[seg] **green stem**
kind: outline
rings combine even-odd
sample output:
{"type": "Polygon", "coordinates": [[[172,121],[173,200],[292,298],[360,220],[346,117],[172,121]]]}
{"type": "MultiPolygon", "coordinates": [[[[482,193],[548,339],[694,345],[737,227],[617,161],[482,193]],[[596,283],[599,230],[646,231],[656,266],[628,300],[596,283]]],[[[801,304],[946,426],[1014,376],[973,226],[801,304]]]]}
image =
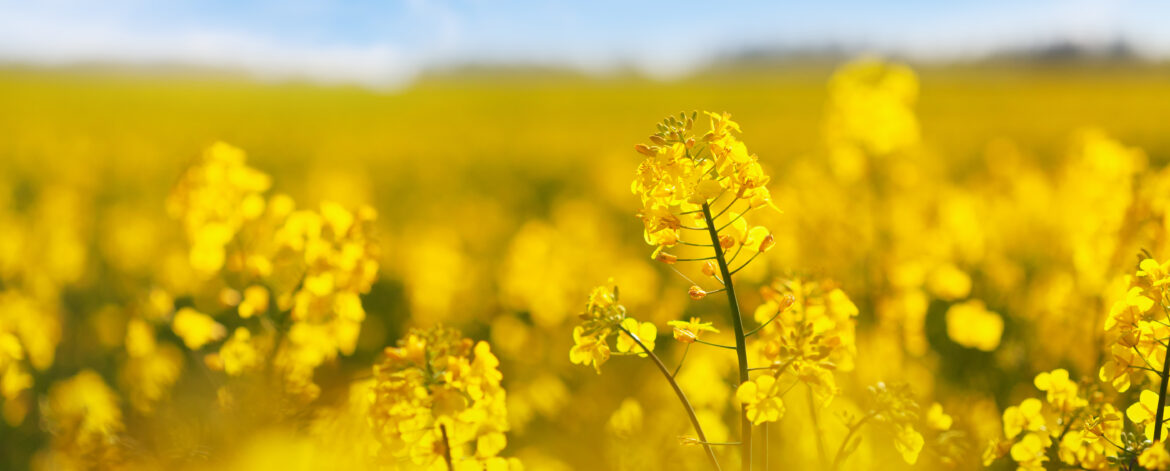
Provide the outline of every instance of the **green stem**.
{"type": "MultiPolygon", "coordinates": [[[[1159,400],[1156,412],[1155,422],[1154,441],[1156,444],[1161,439],[1164,417],[1164,411],[1166,403],[1168,381],[1170,381],[1170,358],[1164,358],[1162,371],[1160,377],[1161,381],[1160,383],[1159,400]]],[[[1164,302],[1165,294],[1163,293],[1160,300],[1164,302]]],[[[1170,312],[1167,312],[1167,319],[1170,320],[1170,312]]]]}
{"type": "MultiPolygon", "coordinates": [[[[736,339],[736,346],[739,374],[739,385],[749,380],[746,344],[746,339],[741,315],[730,271],[722,248],[709,205],[705,202],[702,208],[707,228],[712,242],[716,260],[721,274],[728,297],[730,313],[736,339]]],[[[751,446],[752,438],[752,425],[747,416],[746,408],[741,408],[741,467],[743,471],[750,471],[751,467],[752,450],[751,446]]]]}
{"type": "Polygon", "coordinates": [[[443,441],[443,457],[446,463],[448,470],[454,471],[453,462],[450,447],[450,443],[445,425],[440,425],[441,434],[443,441]]]}
{"type": "Polygon", "coordinates": [[[1164,417],[1164,410],[1166,405],[1168,381],[1170,381],[1170,358],[1165,358],[1163,364],[1160,380],[1161,379],[1158,405],[1156,411],[1154,437],[1154,442],[1157,443],[1161,439],[1164,417]]]}
{"type": "Polygon", "coordinates": [[[695,412],[685,393],[660,358],[652,351],[646,348],[639,338],[624,327],[619,324],[618,328],[635,341],[635,342],[653,361],[668,382],[669,382],[686,411],[700,441],[701,441],[713,468],[717,471],[721,469],[713,450],[705,435],[695,412]]]}

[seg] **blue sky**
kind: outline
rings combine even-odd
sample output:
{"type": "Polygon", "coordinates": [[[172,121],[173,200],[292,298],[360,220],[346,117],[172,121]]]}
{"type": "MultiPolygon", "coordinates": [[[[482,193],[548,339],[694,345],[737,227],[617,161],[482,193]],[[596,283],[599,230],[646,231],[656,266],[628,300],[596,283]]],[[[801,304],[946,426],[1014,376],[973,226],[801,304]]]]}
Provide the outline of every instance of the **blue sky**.
{"type": "Polygon", "coordinates": [[[534,63],[567,66],[600,73],[622,66],[634,66],[654,76],[669,77],[684,73],[720,55],[749,48],[795,48],[831,45],[931,59],[966,58],[995,50],[1070,40],[1097,45],[1119,38],[1127,39],[1146,55],[1170,57],[1170,32],[1163,25],[1170,12],[1170,2],[1150,0],[900,1],[839,0],[814,2],[760,1],[695,2],[683,1],[425,1],[184,1],[110,0],[98,2],[72,0],[0,1],[0,62],[51,64],[100,61],[145,64],[164,62],[240,68],[262,77],[306,77],[323,81],[391,85],[404,83],[428,67],[470,62],[534,63]]]}

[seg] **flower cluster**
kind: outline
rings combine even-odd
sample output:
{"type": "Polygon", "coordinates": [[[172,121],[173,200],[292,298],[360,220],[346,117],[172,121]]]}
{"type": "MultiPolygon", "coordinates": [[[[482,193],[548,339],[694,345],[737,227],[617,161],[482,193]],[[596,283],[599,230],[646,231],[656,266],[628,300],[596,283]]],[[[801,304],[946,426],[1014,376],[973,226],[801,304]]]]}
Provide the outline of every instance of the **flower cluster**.
{"type": "Polygon", "coordinates": [[[1059,369],[1038,374],[1033,382],[1038,390],[1045,393],[1045,399],[1029,398],[1003,412],[1003,438],[991,441],[983,455],[984,464],[988,465],[1004,456],[1009,456],[1021,469],[1038,470],[1046,469],[1054,446],[1056,455],[1064,465],[1088,469],[1107,469],[1118,459],[1136,446],[1132,436],[1125,433],[1121,413],[1104,399],[1103,395],[1071,380],[1067,370],[1059,369]]]}
{"type": "Polygon", "coordinates": [[[215,144],[183,176],[168,200],[168,210],[182,222],[190,243],[189,258],[193,269],[208,279],[195,292],[196,299],[213,298],[206,304],[214,314],[206,314],[192,307],[181,308],[171,319],[171,327],[189,349],[199,350],[228,338],[206,357],[207,366],[236,377],[270,360],[284,380],[284,387],[291,397],[310,401],[320,393],[313,381],[314,370],[327,360],[353,353],[365,313],[359,296],[368,292],[378,273],[378,249],[370,235],[376,212],[367,206],[353,212],[333,202],[322,202],[318,210],[298,209],[291,197],[279,194],[265,200],[264,193],[272,184],[269,176],[246,165],[244,152],[221,142],[215,144]],[[229,333],[219,311],[231,312],[236,328],[229,333]],[[201,297],[200,290],[210,293],[201,297]]]}
{"type": "MultiPolygon", "coordinates": [[[[852,429],[866,417],[870,417],[878,422],[892,426],[894,430],[894,447],[908,464],[915,464],[926,440],[916,425],[922,420],[920,406],[907,386],[903,384],[888,385],[884,383],[879,383],[869,388],[872,403],[867,415],[850,427],[852,429]]],[[[942,428],[950,422],[940,408],[932,408],[930,420],[935,427],[942,428]]],[[[847,449],[852,444],[845,442],[847,449]]]]}
{"type": "Polygon", "coordinates": [[[570,359],[572,363],[587,366],[593,366],[599,375],[601,366],[614,354],[610,344],[610,339],[616,336],[617,355],[633,354],[643,356],[654,350],[657,333],[657,328],[653,323],[641,322],[627,315],[625,307],[618,303],[618,288],[611,283],[594,288],[589,297],[585,312],[580,315],[581,323],[574,328],[573,333],[574,346],[570,349],[570,359]]]}
{"type": "MultiPolygon", "coordinates": [[[[769,367],[765,375],[754,380],[757,384],[746,383],[739,388],[742,392],[745,387],[763,391],[758,385],[761,380],[773,383],[786,378],[792,378],[785,383],[794,384],[803,383],[809,387],[822,405],[827,404],[837,392],[833,371],[852,371],[857,350],[855,336],[856,315],[860,312],[847,295],[830,281],[817,282],[795,279],[778,281],[760,291],[765,302],[756,309],[754,317],[761,325],[758,332],[760,344],[759,357],[769,367]]],[[[778,415],[773,414],[753,421],[758,423],[778,419],[778,415]]],[[[766,388],[778,394],[780,388],[766,388]]]]}
{"type": "Polygon", "coordinates": [[[53,364],[55,349],[61,337],[61,321],[57,316],[35,300],[17,291],[0,291],[0,400],[3,404],[3,416],[5,421],[12,425],[20,424],[29,411],[32,401],[31,391],[34,383],[33,371],[43,371],[53,364]]]}
{"type": "Polygon", "coordinates": [[[121,461],[123,452],[119,445],[119,437],[125,428],[118,396],[94,370],[84,370],[71,377],[56,383],[50,388],[47,400],[42,407],[43,418],[53,438],[50,446],[51,452],[43,456],[45,461],[37,464],[42,469],[93,469],[94,464],[111,465],[121,461]]]}
{"type": "MultiPolygon", "coordinates": [[[[864,59],[855,61],[843,67],[835,73],[829,85],[830,95],[824,126],[824,135],[832,144],[854,148],[853,152],[862,152],[873,155],[884,155],[919,141],[919,126],[913,108],[918,92],[918,81],[914,72],[904,65],[893,64],[873,59],[864,59]]],[[[844,152],[843,148],[833,150],[837,152],[844,152]]]]}
{"type": "Polygon", "coordinates": [[[499,457],[507,442],[505,433],[508,429],[505,392],[501,385],[502,375],[498,369],[499,362],[486,342],[473,342],[452,329],[439,326],[425,330],[414,330],[395,347],[387,347],[381,362],[374,367],[375,381],[370,421],[383,446],[385,457],[392,469],[418,469],[464,471],[513,471],[523,469],[518,460],[499,457]]]}
{"type": "Polygon", "coordinates": [[[1144,383],[1145,378],[1159,373],[1166,356],[1165,340],[1170,337],[1170,312],[1167,308],[1167,285],[1170,281],[1167,269],[1170,263],[1159,263],[1149,257],[1140,262],[1137,273],[1130,279],[1129,288],[1123,297],[1114,303],[1107,316],[1104,327],[1110,340],[1110,354],[1099,373],[1100,379],[1111,384],[1120,392],[1128,390],[1131,385],[1144,383]]]}
{"type": "Polygon", "coordinates": [[[770,179],[764,172],[758,160],[735,135],[741,128],[727,114],[705,113],[710,119],[710,130],[698,138],[693,132],[697,111],[689,116],[668,117],[658,125],[658,132],[650,137],[652,144],[639,144],[634,148],[646,157],[639,166],[630,190],[640,197],[643,206],[638,215],[644,223],[644,236],[647,243],[656,247],[652,257],[668,263],[678,260],[677,256],[663,251],[679,244],[694,245],[705,240],[710,245],[709,230],[719,232],[718,242],[723,250],[747,248],[749,254],[767,251],[775,243],[772,234],[762,226],[749,227],[743,215],[754,208],[773,206],[771,196],[766,186],[770,179]],[[726,195],[727,206],[715,215],[710,208],[711,204],[726,195]],[[697,242],[682,233],[686,228],[701,239],[697,242]],[[736,202],[746,202],[736,211],[732,209],[736,202]]]}
{"type": "Polygon", "coordinates": [[[272,182],[269,176],[245,164],[245,154],[242,150],[222,142],[216,142],[205,150],[199,163],[188,170],[179,181],[167,201],[167,208],[171,216],[181,220],[190,245],[189,253],[191,266],[207,276],[213,275],[223,267],[226,257],[226,247],[245,223],[258,218],[263,214],[265,203],[262,193],[271,187],[272,182]]]}

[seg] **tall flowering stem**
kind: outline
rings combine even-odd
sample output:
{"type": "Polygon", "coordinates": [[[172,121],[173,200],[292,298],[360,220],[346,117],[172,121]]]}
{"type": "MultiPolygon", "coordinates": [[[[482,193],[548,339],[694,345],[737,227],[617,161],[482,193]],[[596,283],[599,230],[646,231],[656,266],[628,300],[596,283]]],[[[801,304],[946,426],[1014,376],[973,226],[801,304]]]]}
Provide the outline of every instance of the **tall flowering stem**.
{"type": "MultiPolygon", "coordinates": [[[[736,351],[738,364],[739,380],[741,384],[749,380],[749,368],[747,359],[746,338],[744,331],[742,317],[734,286],[730,269],[720,242],[720,238],[708,203],[703,203],[702,211],[715,253],[715,260],[718,266],[727,296],[736,343],[736,351]]],[[[751,469],[752,423],[747,416],[746,407],[741,410],[741,449],[742,469],[747,470],[751,469]]]]}
{"type": "MultiPolygon", "coordinates": [[[[646,157],[639,166],[631,189],[644,203],[638,216],[644,221],[644,241],[656,247],[651,258],[670,265],[683,262],[703,262],[703,272],[722,287],[709,291],[694,283],[687,294],[694,300],[722,291],[727,293],[731,320],[736,340],[739,385],[750,382],[745,330],[732,276],[774,245],[774,238],[764,226],[750,226],[744,215],[754,209],[773,206],[766,184],[770,181],[758,160],[736,136],[741,128],[726,114],[704,113],[710,120],[710,130],[698,136],[693,130],[698,112],[665,118],[657,127],[659,131],[650,137],[651,144],[636,144],[635,150],[646,157]],[[714,254],[681,258],[671,252],[680,246],[710,247],[714,254]],[[711,204],[720,200],[728,201],[723,209],[712,211],[711,204]],[[729,266],[740,252],[747,258],[736,267],[729,266]],[[709,244],[699,241],[709,238],[709,244]]],[[[752,424],[745,405],[741,418],[740,439],[742,470],[750,470],[752,465],[752,424]]]]}
{"type": "Polygon", "coordinates": [[[1160,377],[1160,387],[1155,419],[1154,434],[1153,440],[1156,443],[1160,441],[1162,437],[1164,419],[1164,415],[1166,404],[1168,382],[1170,382],[1170,358],[1163,359],[1163,366],[1160,377]]]}

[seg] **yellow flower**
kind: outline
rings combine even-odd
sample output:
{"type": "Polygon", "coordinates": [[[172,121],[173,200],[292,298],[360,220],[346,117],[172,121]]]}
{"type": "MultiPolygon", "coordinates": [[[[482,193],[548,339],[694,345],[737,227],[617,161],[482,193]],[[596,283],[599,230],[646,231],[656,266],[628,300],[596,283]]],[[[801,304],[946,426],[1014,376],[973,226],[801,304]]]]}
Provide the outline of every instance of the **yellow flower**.
{"type": "Polygon", "coordinates": [[[1044,372],[1037,375],[1034,380],[1034,384],[1039,390],[1047,392],[1047,401],[1061,411],[1066,413],[1076,408],[1082,407],[1086,404],[1085,400],[1078,397],[1078,387],[1076,383],[1070,380],[1068,371],[1064,369],[1057,369],[1050,372],[1044,372]]]}
{"type": "Polygon", "coordinates": [[[72,432],[77,434],[76,441],[92,443],[98,441],[104,441],[123,430],[122,412],[117,403],[118,399],[114,392],[96,372],[87,369],[70,378],[54,384],[49,390],[46,414],[49,423],[69,428],[72,432]]]}
{"type": "Polygon", "coordinates": [[[631,439],[637,436],[641,430],[643,425],[643,410],[638,401],[632,398],[627,398],[621,403],[619,407],[610,417],[606,425],[609,432],[622,439],[631,439]]]}
{"type": "Polygon", "coordinates": [[[995,350],[999,345],[1004,327],[1003,319],[998,314],[987,310],[982,302],[978,300],[972,300],[962,303],[952,305],[946,313],[947,332],[951,340],[963,346],[989,352],[995,350]]]}
{"type": "MultiPolygon", "coordinates": [[[[1143,390],[1139,397],[1139,401],[1126,409],[1126,416],[1137,425],[1144,425],[1145,436],[1151,440],[1153,439],[1157,407],[1159,400],[1158,394],[1149,390],[1143,390]]],[[[1167,430],[1170,430],[1170,424],[1163,423],[1163,436],[1167,430]]],[[[1165,408],[1170,409],[1170,405],[1165,408]]]]}
{"type": "Polygon", "coordinates": [[[1106,318],[1104,328],[1107,332],[1119,326],[1124,329],[1130,329],[1136,326],[1140,320],[1143,313],[1149,310],[1153,304],[1153,300],[1143,295],[1141,287],[1132,287],[1129,291],[1124,299],[1119,300],[1113,304],[1106,318]]]}
{"type": "Polygon", "coordinates": [[[605,339],[607,333],[596,333],[592,335],[586,335],[584,327],[576,326],[573,331],[574,346],[570,350],[570,359],[573,364],[579,364],[585,366],[593,366],[599,375],[600,373],[600,367],[610,358],[611,354],[610,348],[605,339]]]}
{"type": "Polygon", "coordinates": [[[744,407],[748,418],[755,425],[778,421],[785,411],[784,404],[780,397],[776,396],[776,377],[765,375],[756,379],[742,383],[736,390],[736,398],[744,407]]]}
{"type": "Polygon", "coordinates": [[[1014,438],[1023,431],[1034,431],[1041,430],[1045,425],[1045,421],[1041,413],[1043,404],[1040,400],[1033,398],[1029,398],[1021,402],[1019,406],[1012,406],[1005,410],[1003,414],[1003,421],[1004,433],[1007,438],[1014,438]]]}
{"type": "Polygon", "coordinates": [[[1135,273],[1139,277],[1144,277],[1149,278],[1152,286],[1159,286],[1170,283],[1170,260],[1159,264],[1156,260],[1147,258],[1142,260],[1139,264],[1139,270],[1135,273]]]}
{"type": "Polygon", "coordinates": [[[225,261],[225,248],[246,221],[254,220],[263,212],[264,204],[261,194],[270,188],[271,180],[269,176],[246,165],[244,151],[221,142],[217,142],[207,149],[198,163],[187,170],[168,198],[167,209],[173,217],[181,220],[191,245],[189,255],[191,266],[204,275],[210,275],[222,268],[225,261]]]}
{"type": "Polygon", "coordinates": [[[952,301],[964,298],[970,293],[972,283],[970,277],[964,272],[952,264],[946,264],[935,269],[931,274],[927,282],[928,287],[933,294],[942,300],[952,301]]]}
{"type": "Polygon", "coordinates": [[[251,340],[251,333],[247,328],[239,327],[234,332],[232,336],[220,348],[219,355],[223,363],[223,369],[228,375],[237,376],[259,364],[259,354],[251,340]]]}
{"type": "Polygon", "coordinates": [[[895,426],[896,431],[895,438],[895,447],[899,452],[907,463],[912,465],[916,463],[920,452],[924,444],[924,437],[912,427],[904,424],[899,424],[895,426]]]}
{"type": "Polygon", "coordinates": [[[1010,454],[1013,460],[1017,462],[1020,470],[1037,471],[1044,470],[1044,464],[1048,459],[1046,452],[1050,439],[1037,433],[1028,433],[1019,441],[1011,447],[1010,454]]]}
{"type": "Polygon", "coordinates": [[[766,228],[758,226],[749,230],[748,221],[742,217],[749,210],[763,206],[774,207],[766,186],[769,180],[758,160],[734,134],[739,132],[739,125],[730,120],[729,114],[705,113],[710,119],[710,130],[701,137],[702,144],[693,132],[697,113],[669,117],[658,126],[658,132],[651,136],[652,145],[638,144],[634,149],[643,156],[630,189],[641,198],[642,207],[638,214],[644,225],[644,240],[655,248],[651,258],[668,263],[677,262],[677,256],[662,251],[684,240],[684,230],[696,230],[694,237],[708,238],[706,217],[698,214],[702,208],[720,201],[724,208],[711,211],[716,224],[722,227],[719,242],[725,249],[740,245],[754,252],[765,252],[774,245],[775,239],[766,228]]]}
{"type": "Polygon", "coordinates": [[[842,66],[834,73],[829,85],[828,111],[824,124],[824,134],[832,142],[858,146],[870,154],[882,155],[905,149],[917,143],[919,139],[919,126],[913,108],[918,92],[918,81],[913,71],[904,65],[887,63],[879,60],[866,58],[854,61],[842,66]]]}
{"type": "Polygon", "coordinates": [[[1142,390],[1139,397],[1139,402],[1132,404],[1126,411],[1126,416],[1135,423],[1142,424],[1153,419],[1156,414],[1157,405],[1159,401],[1158,393],[1148,390],[1142,390]]]}
{"type": "Polygon", "coordinates": [[[452,329],[436,327],[425,330],[414,330],[394,348],[389,348],[374,369],[375,380],[369,417],[372,429],[387,455],[398,460],[413,462],[420,469],[446,469],[444,455],[449,455],[459,469],[519,470],[517,462],[496,456],[508,445],[505,434],[509,429],[506,393],[501,386],[502,376],[498,369],[498,362],[486,342],[473,342],[452,329]]]}
{"type": "Polygon", "coordinates": [[[632,351],[639,352],[639,356],[646,356],[646,354],[653,351],[655,347],[655,341],[657,334],[657,328],[653,323],[647,322],[640,323],[635,319],[628,317],[621,322],[622,330],[619,334],[617,341],[617,347],[618,351],[623,353],[632,351]],[[637,342],[639,342],[646,348],[644,352],[637,342]],[[636,337],[637,341],[631,335],[636,337]]]}
{"type": "Polygon", "coordinates": [[[703,323],[699,317],[693,317],[688,321],[669,321],[667,324],[673,328],[673,336],[676,341],[687,343],[692,343],[697,340],[701,333],[706,332],[718,333],[719,331],[713,327],[713,323],[703,323]]]}
{"type": "Polygon", "coordinates": [[[245,289],[243,300],[238,307],[238,313],[240,317],[246,319],[256,314],[265,312],[268,308],[269,296],[267,289],[262,286],[254,285],[245,289]]]}
{"type": "Polygon", "coordinates": [[[944,412],[943,407],[938,403],[934,403],[928,410],[926,419],[929,425],[936,430],[943,431],[949,430],[953,423],[952,417],[944,412]]]}
{"type": "Polygon", "coordinates": [[[993,439],[989,441],[989,442],[982,455],[982,463],[985,467],[990,466],[998,459],[1008,454],[1008,453],[1012,444],[1010,441],[993,439]]]}
{"type": "Polygon", "coordinates": [[[1170,453],[1167,452],[1163,443],[1159,441],[1151,444],[1146,450],[1142,452],[1138,459],[1138,464],[1144,468],[1149,470],[1164,471],[1170,467],[1170,453]]]}
{"type": "Polygon", "coordinates": [[[142,357],[152,354],[156,348],[156,342],[154,328],[148,323],[140,319],[136,318],[129,321],[126,327],[126,333],[124,342],[127,354],[132,357],[142,357]]]}
{"type": "Polygon", "coordinates": [[[184,342],[187,347],[193,350],[198,350],[207,343],[221,339],[226,335],[226,329],[209,316],[188,307],[179,310],[175,315],[172,322],[172,329],[184,342]]]}

